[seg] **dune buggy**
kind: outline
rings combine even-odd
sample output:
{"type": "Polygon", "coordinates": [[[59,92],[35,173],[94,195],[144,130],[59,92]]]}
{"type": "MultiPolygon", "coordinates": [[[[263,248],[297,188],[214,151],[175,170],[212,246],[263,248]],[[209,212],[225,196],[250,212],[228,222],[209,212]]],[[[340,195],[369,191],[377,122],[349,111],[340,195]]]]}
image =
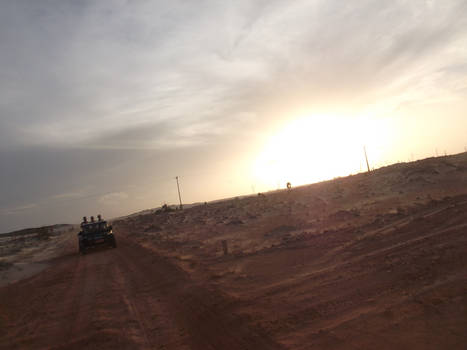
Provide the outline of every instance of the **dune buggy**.
{"type": "Polygon", "coordinates": [[[88,249],[91,248],[102,245],[106,245],[111,247],[116,248],[116,240],[114,235],[112,232],[112,226],[107,224],[106,220],[102,220],[102,218],[99,214],[98,217],[97,222],[92,215],[90,219],[89,223],[86,217],[83,217],[83,221],[81,224],[81,230],[78,234],[79,252],[84,255],[88,249]]]}

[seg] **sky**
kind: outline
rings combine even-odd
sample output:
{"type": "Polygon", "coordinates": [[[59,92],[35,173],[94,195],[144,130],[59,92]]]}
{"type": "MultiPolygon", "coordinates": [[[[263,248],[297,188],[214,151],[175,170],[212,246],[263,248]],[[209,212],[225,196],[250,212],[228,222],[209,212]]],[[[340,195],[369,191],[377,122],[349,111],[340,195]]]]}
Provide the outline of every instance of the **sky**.
{"type": "Polygon", "coordinates": [[[58,223],[78,223],[81,217],[100,214],[107,218],[178,202],[175,176],[179,176],[182,200],[188,204],[282,188],[289,181],[295,186],[365,171],[364,146],[372,168],[434,156],[464,152],[467,146],[467,0],[354,1],[320,0],[292,1],[211,1],[140,1],[0,0],[0,232],[27,227],[58,223]]]}

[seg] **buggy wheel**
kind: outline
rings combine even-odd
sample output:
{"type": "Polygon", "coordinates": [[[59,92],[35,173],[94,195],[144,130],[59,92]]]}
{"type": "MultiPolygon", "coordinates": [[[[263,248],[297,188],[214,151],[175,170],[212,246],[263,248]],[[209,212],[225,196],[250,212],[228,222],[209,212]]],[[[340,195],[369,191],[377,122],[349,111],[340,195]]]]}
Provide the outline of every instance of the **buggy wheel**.
{"type": "Polygon", "coordinates": [[[114,248],[116,248],[116,240],[114,235],[113,234],[109,234],[108,237],[107,241],[109,245],[110,246],[114,248]]]}

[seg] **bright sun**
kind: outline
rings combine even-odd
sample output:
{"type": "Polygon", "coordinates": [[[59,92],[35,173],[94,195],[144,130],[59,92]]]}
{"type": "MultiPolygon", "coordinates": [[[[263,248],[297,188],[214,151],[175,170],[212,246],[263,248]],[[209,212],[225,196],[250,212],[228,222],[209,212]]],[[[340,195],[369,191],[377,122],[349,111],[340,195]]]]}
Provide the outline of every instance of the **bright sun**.
{"type": "Polygon", "coordinates": [[[306,184],[359,172],[366,169],[363,148],[366,144],[371,164],[374,166],[381,163],[389,142],[392,128],[387,120],[371,118],[334,116],[309,116],[296,119],[271,137],[256,161],[255,166],[255,181],[267,190],[282,187],[289,181],[294,185],[306,184]]]}

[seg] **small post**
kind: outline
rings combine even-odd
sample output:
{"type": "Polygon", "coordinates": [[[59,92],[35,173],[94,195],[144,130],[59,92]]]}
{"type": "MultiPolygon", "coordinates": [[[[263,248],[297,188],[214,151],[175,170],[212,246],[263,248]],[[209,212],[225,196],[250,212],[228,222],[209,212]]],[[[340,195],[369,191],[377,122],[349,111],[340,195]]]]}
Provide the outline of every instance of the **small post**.
{"type": "Polygon", "coordinates": [[[181,197],[180,192],[179,185],[178,176],[176,176],[176,179],[175,177],[177,184],[178,193],[180,205],[180,209],[183,209],[181,197]]]}
{"type": "Polygon", "coordinates": [[[364,146],[364,152],[367,166],[368,172],[369,174],[370,172],[370,168],[369,164],[366,150],[366,146],[364,146]]]}
{"type": "Polygon", "coordinates": [[[224,255],[228,255],[228,245],[227,240],[222,240],[222,244],[224,255]]]}

